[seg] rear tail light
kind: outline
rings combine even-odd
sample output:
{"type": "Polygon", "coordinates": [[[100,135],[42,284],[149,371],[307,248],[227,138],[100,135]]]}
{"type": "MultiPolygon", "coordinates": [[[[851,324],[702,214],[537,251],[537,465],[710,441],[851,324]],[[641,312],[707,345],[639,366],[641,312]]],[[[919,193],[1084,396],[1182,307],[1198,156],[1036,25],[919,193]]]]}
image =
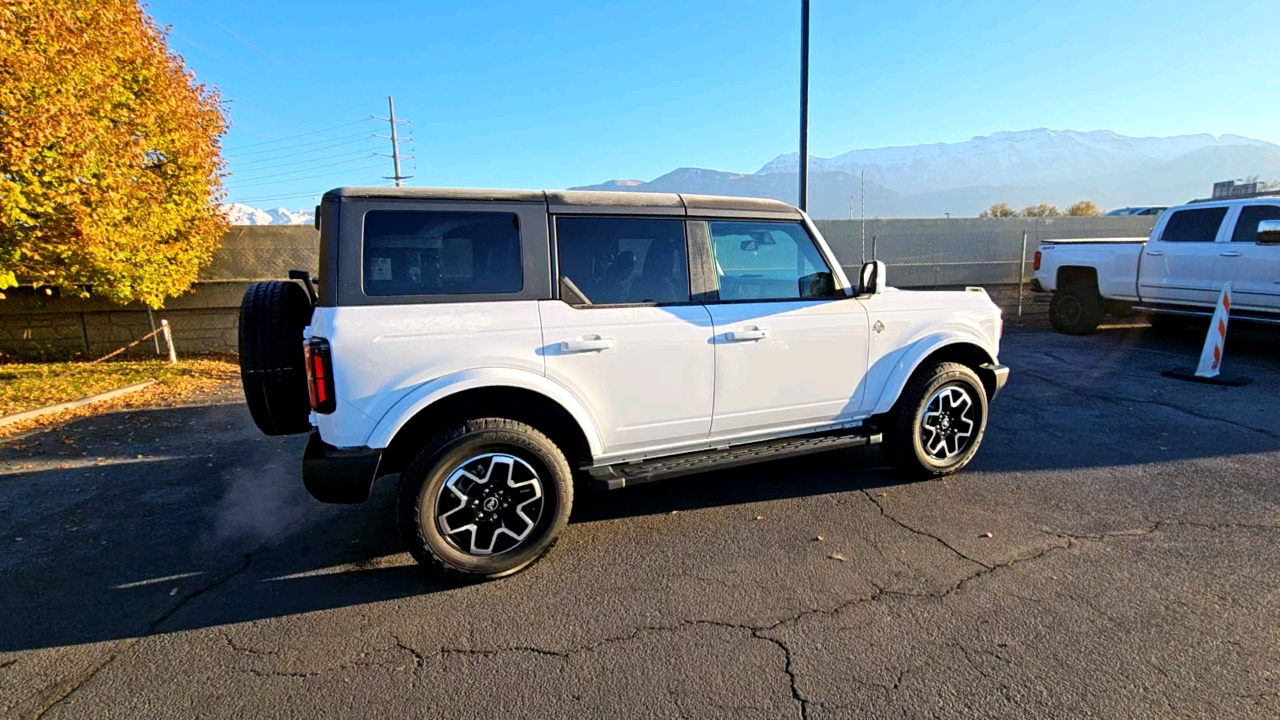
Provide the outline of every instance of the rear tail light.
{"type": "Polygon", "coordinates": [[[1033,266],[1033,271],[1039,271],[1041,268],[1042,255],[1041,251],[1037,250],[1034,255],[1033,266]]]}
{"type": "Polygon", "coordinates": [[[316,412],[322,414],[332,413],[337,408],[332,373],[332,363],[329,342],[323,338],[310,338],[304,342],[304,354],[311,407],[316,412]]]}

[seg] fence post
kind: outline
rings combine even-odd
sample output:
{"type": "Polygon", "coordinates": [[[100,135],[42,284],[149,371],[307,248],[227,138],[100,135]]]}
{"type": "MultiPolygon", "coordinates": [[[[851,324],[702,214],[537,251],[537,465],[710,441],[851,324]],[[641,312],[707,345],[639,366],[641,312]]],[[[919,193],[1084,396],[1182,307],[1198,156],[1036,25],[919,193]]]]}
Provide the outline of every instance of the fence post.
{"type": "Polygon", "coordinates": [[[877,236],[873,233],[872,240],[872,261],[877,260],[877,236]]]}
{"type": "Polygon", "coordinates": [[[168,350],[168,358],[170,364],[177,364],[177,358],[172,338],[170,325],[166,319],[161,319],[162,330],[168,350]]]}
{"type": "Polygon", "coordinates": [[[1021,258],[1018,268],[1019,279],[1018,294],[1018,317],[1021,318],[1023,313],[1023,302],[1025,278],[1025,269],[1028,233],[1025,229],[1022,235],[1021,258]]]}
{"type": "Polygon", "coordinates": [[[159,339],[156,333],[157,329],[153,312],[149,305],[147,308],[148,317],[155,351],[155,354],[160,355],[160,350],[159,339]]]}

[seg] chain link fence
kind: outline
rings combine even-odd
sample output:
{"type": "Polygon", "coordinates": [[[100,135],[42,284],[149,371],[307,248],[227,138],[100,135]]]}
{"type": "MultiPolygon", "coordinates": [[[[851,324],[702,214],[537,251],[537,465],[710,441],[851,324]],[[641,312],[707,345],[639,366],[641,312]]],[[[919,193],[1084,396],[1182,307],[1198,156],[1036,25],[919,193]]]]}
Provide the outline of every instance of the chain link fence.
{"type": "Polygon", "coordinates": [[[966,219],[913,219],[869,220],[864,224],[857,220],[819,220],[817,225],[846,271],[860,267],[863,262],[874,259],[886,262],[890,285],[903,288],[1009,285],[1018,285],[1031,280],[1033,255],[1040,240],[1147,236],[1156,221],[1154,217],[1102,217],[966,219]]]}

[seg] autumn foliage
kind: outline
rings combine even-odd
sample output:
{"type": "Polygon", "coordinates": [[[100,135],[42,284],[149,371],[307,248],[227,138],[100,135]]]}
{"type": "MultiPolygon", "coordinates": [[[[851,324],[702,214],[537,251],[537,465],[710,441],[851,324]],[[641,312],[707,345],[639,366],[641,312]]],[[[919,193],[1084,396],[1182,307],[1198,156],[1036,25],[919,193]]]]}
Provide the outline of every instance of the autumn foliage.
{"type": "Polygon", "coordinates": [[[103,296],[117,302],[140,301],[154,307],[189,288],[201,266],[208,263],[227,222],[220,213],[222,164],[218,142],[227,125],[217,93],[196,82],[180,57],[168,51],[165,35],[133,0],[0,0],[0,290],[18,283],[60,288],[64,292],[103,296]]]}

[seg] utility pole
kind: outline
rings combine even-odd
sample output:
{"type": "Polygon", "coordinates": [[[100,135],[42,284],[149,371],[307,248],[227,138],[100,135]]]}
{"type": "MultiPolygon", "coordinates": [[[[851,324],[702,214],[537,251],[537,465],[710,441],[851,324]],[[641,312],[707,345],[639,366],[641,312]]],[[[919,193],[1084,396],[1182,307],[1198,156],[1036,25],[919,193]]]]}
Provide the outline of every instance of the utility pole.
{"type": "Polygon", "coordinates": [[[801,0],[801,41],[800,120],[799,175],[799,209],[807,213],[808,197],[808,172],[809,168],[808,139],[808,103],[809,81],[809,30],[810,4],[809,0],[801,0]]]}
{"type": "Polygon", "coordinates": [[[861,237],[862,245],[865,255],[866,227],[866,205],[865,201],[866,197],[865,168],[861,172],[861,237]]]}
{"type": "Polygon", "coordinates": [[[390,139],[393,152],[389,155],[382,153],[375,154],[393,158],[394,175],[384,178],[393,180],[398,188],[402,185],[402,181],[411,178],[401,174],[401,158],[399,150],[399,140],[396,127],[401,123],[408,123],[407,119],[396,121],[392,96],[388,96],[389,117],[385,118],[373,116],[377,119],[389,121],[390,127],[390,136],[375,136],[384,139],[390,139]]]}

